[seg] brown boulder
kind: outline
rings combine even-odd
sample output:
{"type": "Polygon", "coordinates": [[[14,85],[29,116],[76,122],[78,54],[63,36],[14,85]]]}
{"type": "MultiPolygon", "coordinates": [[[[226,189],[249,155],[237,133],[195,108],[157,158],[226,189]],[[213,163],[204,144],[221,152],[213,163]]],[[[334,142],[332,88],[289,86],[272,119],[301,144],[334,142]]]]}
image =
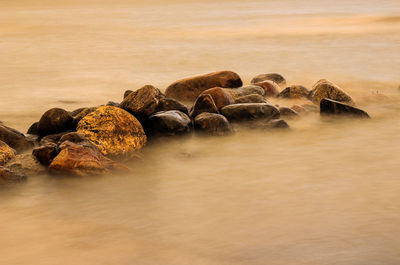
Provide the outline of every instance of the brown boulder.
{"type": "Polygon", "coordinates": [[[258,94],[252,94],[244,96],[235,99],[235,103],[237,104],[242,103],[267,103],[267,100],[262,96],[258,94]]]}
{"type": "Polygon", "coordinates": [[[341,102],[325,98],[321,100],[320,105],[320,111],[321,115],[336,115],[352,117],[359,118],[370,118],[370,116],[364,111],[358,108],[345,104],[341,102]]]}
{"type": "Polygon", "coordinates": [[[168,98],[161,98],[159,101],[157,108],[157,112],[163,111],[176,110],[180,111],[188,115],[189,113],[187,108],[185,105],[174,99],[168,98]]]}
{"type": "Polygon", "coordinates": [[[97,175],[111,172],[117,170],[128,171],[129,169],[125,166],[110,159],[105,157],[101,153],[98,149],[76,144],[68,141],[66,141],[60,145],[61,151],[53,160],[49,166],[50,172],[57,173],[70,174],[80,176],[84,176],[97,175]]]}
{"type": "Polygon", "coordinates": [[[325,98],[331,99],[336,101],[343,102],[350,105],[355,105],[355,104],[352,98],[343,90],[338,86],[330,81],[325,79],[321,79],[314,85],[312,90],[310,93],[310,98],[314,103],[315,104],[319,105],[322,99],[325,98]]]}
{"type": "Polygon", "coordinates": [[[5,165],[7,162],[15,157],[15,151],[5,143],[4,142],[0,140],[0,166],[5,165]]]}
{"type": "Polygon", "coordinates": [[[203,112],[215,113],[219,113],[218,109],[214,102],[213,98],[208,94],[203,94],[205,95],[200,95],[197,99],[191,111],[190,115],[193,119],[194,118],[199,114],[203,112]]]}
{"type": "Polygon", "coordinates": [[[232,96],[226,89],[219,87],[213,87],[215,88],[208,89],[202,92],[201,95],[208,94],[211,96],[214,101],[214,102],[218,109],[220,109],[223,107],[234,103],[234,100],[232,96]]]}
{"type": "Polygon", "coordinates": [[[242,86],[242,81],[238,74],[231,71],[221,71],[182,79],[174,82],[167,88],[165,92],[166,96],[172,98],[183,101],[187,101],[191,102],[195,101],[200,94],[204,91],[208,89],[216,87],[229,88],[239,87],[242,86]]]}
{"type": "Polygon", "coordinates": [[[52,143],[48,143],[46,144],[38,147],[34,149],[33,148],[32,154],[41,164],[45,165],[49,165],[52,161],[57,155],[58,153],[58,149],[56,144],[52,143]]]}
{"type": "Polygon", "coordinates": [[[258,75],[251,80],[252,85],[253,84],[261,82],[266,80],[270,80],[273,81],[280,86],[284,86],[286,85],[286,81],[284,77],[281,75],[277,73],[269,73],[267,74],[262,74],[258,75]]]}
{"type": "Polygon", "coordinates": [[[284,89],[284,90],[279,93],[278,97],[283,98],[293,99],[304,98],[308,98],[310,93],[310,92],[306,87],[299,85],[293,85],[291,86],[284,89]]]}
{"type": "Polygon", "coordinates": [[[214,113],[208,113],[204,112],[200,114],[195,117],[194,122],[194,127],[196,131],[210,135],[215,135],[219,136],[228,135],[233,133],[233,131],[232,127],[227,119],[222,115],[214,113]]]}
{"type": "Polygon", "coordinates": [[[294,110],[290,108],[286,107],[279,107],[280,115],[281,117],[289,119],[298,118],[300,117],[298,113],[294,110]]]}
{"type": "Polygon", "coordinates": [[[258,94],[262,96],[264,96],[265,92],[263,88],[259,86],[255,85],[247,85],[238,88],[232,89],[227,89],[227,91],[231,94],[234,99],[245,96],[253,94],[258,94]]]}
{"type": "Polygon", "coordinates": [[[120,108],[108,106],[104,106],[99,108],[95,111],[87,115],[78,123],[77,132],[82,135],[88,140],[99,148],[102,153],[107,156],[129,156],[134,155],[135,151],[139,150],[146,144],[147,139],[142,126],[138,120],[132,115],[120,108]]]}
{"type": "Polygon", "coordinates": [[[278,84],[271,80],[267,80],[263,81],[255,83],[253,84],[261,87],[264,89],[265,93],[264,95],[267,97],[276,97],[280,92],[280,88],[278,84]]]}
{"type": "Polygon", "coordinates": [[[19,152],[32,148],[34,144],[26,138],[23,134],[16,130],[8,127],[2,124],[0,124],[0,140],[4,142],[9,146],[19,152]]]}
{"type": "Polygon", "coordinates": [[[44,113],[41,118],[38,125],[38,131],[39,135],[43,137],[43,136],[69,131],[73,129],[73,118],[70,113],[65,110],[58,108],[52,108],[44,113]]]}

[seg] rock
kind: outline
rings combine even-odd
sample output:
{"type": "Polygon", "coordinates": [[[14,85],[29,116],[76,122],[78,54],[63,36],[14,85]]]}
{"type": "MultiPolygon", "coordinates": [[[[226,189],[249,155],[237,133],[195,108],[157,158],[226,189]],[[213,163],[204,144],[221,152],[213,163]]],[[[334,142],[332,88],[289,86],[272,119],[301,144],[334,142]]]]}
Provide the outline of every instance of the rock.
{"type": "Polygon", "coordinates": [[[84,136],[76,132],[71,132],[66,134],[65,134],[60,137],[57,144],[59,145],[66,141],[70,141],[70,142],[78,144],[84,142],[89,142],[84,136]]]}
{"type": "Polygon", "coordinates": [[[130,90],[126,90],[124,93],[123,99],[124,98],[125,100],[125,98],[134,91],[130,90]]]}
{"type": "Polygon", "coordinates": [[[253,94],[258,94],[262,96],[263,96],[265,92],[263,88],[259,86],[253,85],[248,85],[239,88],[233,89],[227,89],[228,92],[232,95],[234,99],[245,96],[253,94]]]}
{"type": "Polygon", "coordinates": [[[73,118],[73,127],[76,128],[79,121],[87,115],[91,113],[97,109],[99,107],[92,107],[88,108],[82,108],[80,112],[76,114],[73,118]]]}
{"type": "Polygon", "coordinates": [[[203,112],[215,113],[219,113],[218,110],[218,109],[214,102],[213,98],[208,94],[204,94],[206,95],[200,95],[196,101],[191,111],[190,115],[193,119],[194,118],[199,114],[203,112]]]}
{"type": "Polygon", "coordinates": [[[61,151],[53,160],[49,166],[49,170],[53,173],[57,173],[70,174],[80,176],[86,176],[97,175],[107,173],[116,170],[128,171],[129,169],[125,166],[114,161],[102,155],[99,150],[80,145],[68,141],[64,141],[60,146],[61,151]]]}
{"type": "Polygon", "coordinates": [[[191,121],[189,117],[185,114],[179,111],[175,110],[168,111],[158,112],[152,115],[146,120],[145,124],[146,134],[154,136],[171,136],[185,134],[191,132],[191,121]]]}
{"type": "Polygon", "coordinates": [[[47,168],[40,164],[38,160],[30,153],[26,153],[26,154],[15,155],[17,156],[5,166],[15,173],[20,175],[31,176],[42,174],[44,174],[47,172],[47,168]]]}
{"type": "Polygon", "coordinates": [[[234,100],[232,96],[226,89],[219,87],[213,87],[215,88],[208,89],[202,92],[201,95],[209,94],[213,99],[215,104],[219,110],[220,109],[223,107],[234,103],[234,100]]]}
{"type": "Polygon", "coordinates": [[[267,74],[262,74],[258,75],[251,80],[252,85],[253,84],[261,82],[266,80],[270,80],[273,81],[280,86],[282,86],[286,85],[286,81],[284,77],[281,75],[277,73],[269,73],[267,74]]]}
{"type": "Polygon", "coordinates": [[[17,174],[9,169],[4,167],[0,167],[0,185],[10,184],[22,182],[26,181],[26,176],[17,174]]]}
{"type": "Polygon", "coordinates": [[[116,102],[110,101],[108,102],[107,102],[106,106],[120,107],[119,106],[120,104],[116,102]]]}
{"type": "Polygon", "coordinates": [[[304,106],[296,105],[294,105],[290,108],[292,109],[296,111],[296,112],[300,114],[301,113],[305,113],[307,112],[306,108],[302,107],[304,106]]]}
{"type": "Polygon", "coordinates": [[[120,108],[108,106],[104,106],[99,108],[95,111],[87,115],[78,123],[77,132],[82,135],[88,140],[100,149],[103,155],[110,156],[123,156],[127,157],[134,155],[135,151],[139,150],[146,144],[147,139],[142,126],[138,120],[132,115],[120,108]]]}
{"type": "Polygon", "coordinates": [[[246,128],[251,129],[263,130],[280,129],[286,129],[290,128],[290,127],[285,120],[281,119],[274,119],[272,120],[266,121],[260,120],[258,121],[245,123],[246,127],[246,128]]]}
{"type": "Polygon", "coordinates": [[[185,105],[174,99],[168,98],[161,98],[159,101],[157,108],[157,112],[163,111],[176,110],[180,111],[188,115],[189,115],[189,113],[187,108],[185,105]]]}
{"type": "Polygon", "coordinates": [[[235,99],[235,102],[236,104],[241,103],[267,103],[266,99],[262,96],[258,94],[252,94],[244,96],[235,99]]]}
{"type": "Polygon", "coordinates": [[[361,118],[370,118],[370,117],[365,111],[343,103],[338,101],[333,100],[326,98],[325,98],[321,100],[320,105],[320,113],[325,115],[330,114],[354,117],[361,118]]]}
{"type": "Polygon", "coordinates": [[[36,122],[32,124],[29,128],[27,132],[27,134],[35,135],[39,135],[38,126],[39,122],[36,122]]]}
{"type": "Polygon", "coordinates": [[[264,89],[265,93],[264,95],[267,97],[276,97],[280,92],[280,88],[278,84],[273,81],[269,80],[264,80],[266,81],[263,81],[255,83],[253,84],[261,87],[264,89]]]}
{"type": "Polygon", "coordinates": [[[121,102],[120,107],[133,115],[142,122],[144,120],[152,114],[156,112],[161,98],[165,97],[158,88],[150,85],[147,85],[131,93],[121,102]]]}
{"type": "Polygon", "coordinates": [[[48,143],[57,144],[60,139],[66,134],[68,134],[68,132],[63,132],[61,133],[60,133],[48,135],[42,138],[39,143],[40,146],[48,144],[48,143]]]}
{"type": "Polygon", "coordinates": [[[345,103],[351,105],[355,105],[354,101],[352,99],[349,95],[336,85],[328,80],[324,79],[321,79],[314,85],[312,90],[310,93],[310,98],[315,104],[319,105],[321,100],[324,98],[326,98],[334,100],[345,103]]]}
{"type": "Polygon", "coordinates": [[[34,144],[26,139],[26,137],[21,133],[14,129],[8,127],[2,124],[0,124],[0,140],[4,142],[9,146],[14,149],[18,152],[21,152],[32,148],[34,144]]]}
{"type": "Polygon", "coordinates": [[[79,108],[69,112],[69,114],[73,117],[74,117],[84,110],[88,108],[84,107],[81,107],[83,108],[79,108]]]}
{"type": "Polygon", "coordinates": [[[204,91],[208,89],[216,87],[229,88],[233,88],[242,86],[242,81],[238,74],[231,71],[221,71],[182,79],[174,82],[167,88],[165,93],[167,97],[176,99],[182,101],[187,101],[191,102],[195,101],[200,94],[204,91]]]}
{"type": "Polygon", "coordinates": [[[221,113],[230,121],[245,121],[261,119],[268,120],[279,118],[280,116],[279,110],[274,106],[270,104],[266,103],[243,103],[237,104],[229,105],[221,109],[221,113]]]}
{"type": "Polygon", "coordinates": [[[44,113],[41,118],[38,125],[38,131],[40,136],[44,136],[68,131],[73,130],[73,117],[65,110],[58,108],[52,108],[44,113]]]}
{"type": "Polygon", "coordinates": [[[5,143],[4,142],[0,140],[0,166],[2,166],[6,164],[7,162],[15,157],[15,151],[5,143]]]}
{"type": "Polygon", "coordinates": [[[293,85],[291,86],[286,88],[282,91],[279,93],[278,97],[283,98],[293,99],[304,98],[308,98],[310,92],[306,87],[299,85],[293,85]]]}
{"type": "Polygon", "coordinates": [[[232,127],[227,119],[222,115],[214,113],[208,113],[204,112],[198,115],[197,115],[195,119],[194,120],[194,127],[196,131],[210,135],[216,135],[220,136],[232,134],[234,132],[233,131],[232,127]]]}
{"type": "Polygon", "coordinates": [[[298,113],[294,110],[290,108],[286,107],[279,107],[280,115],[282,117],[286,117],[284,118],[291,119],[298,118],[300,117],[298,113]]]}
{"type": "Polygon", "coordinates": [[[58,149],[56,144],[52,143],[48,143],[46,144],[41,146],[34,149],[33,148],[32,155],[36,157],[36,158],[41,164],[45,165],[49,165],[52,161],[57,155],[58,153],[58,149]]]}

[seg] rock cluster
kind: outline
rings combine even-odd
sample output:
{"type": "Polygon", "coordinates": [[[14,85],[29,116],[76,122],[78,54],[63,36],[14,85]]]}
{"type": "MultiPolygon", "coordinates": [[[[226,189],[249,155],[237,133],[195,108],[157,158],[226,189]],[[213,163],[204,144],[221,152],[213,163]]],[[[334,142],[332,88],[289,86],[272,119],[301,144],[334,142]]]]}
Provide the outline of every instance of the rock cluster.
{"type": "Polygon", "coordinates": [[[45,112],[40,119],[29,127],[27,135],[6,126],[0,122],[0,184],[20,182],[26,180],[26,176],[46,172],[54,174],[62,174],[84,176],[108,173],[116,170],[129,172],[129,168],[119,161],[135,158],[148,141],[161,137],[176,137],[194,132],[199,135],[213,135],[218,136],[231,135],[238,127],[266,130],[290,128],[285,119],[299,118],[306,114],[319,111],[323,115],[370,118],[366,112],[356,107],[352,98],[338,86],[327,80],[323,79],[317,82],[310,92],[306,87],[299,85],[288,86],[281,91],[281,87],[286,86],[286,79],[281,75],[276,73],[259,75],[253,78],[250,85],[244,85],[238,74],[230,71],[221,71],[179,80],[171,84],[164,93],[159,89],[151,85],[146,85],[136,90],[124,91],[122,103],[109,102],[104,106],[78,108],[70,112],[59,108],[53,108],[45,112]],[[275,105],[271,103],[274,99],[303,100],[310,102],[300,105],[296,102],[292,107],[275,105]],[[31,150],[32,154],[23,153],[27,150],[31,150]]]}

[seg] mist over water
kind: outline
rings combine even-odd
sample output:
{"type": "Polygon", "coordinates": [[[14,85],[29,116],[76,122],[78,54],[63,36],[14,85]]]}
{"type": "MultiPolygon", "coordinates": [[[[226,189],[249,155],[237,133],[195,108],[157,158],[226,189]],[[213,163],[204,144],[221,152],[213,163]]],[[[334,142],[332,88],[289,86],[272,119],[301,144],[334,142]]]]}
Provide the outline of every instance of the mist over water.
{"type": "MultiPolygon", "coordinates": [[[[52,176],[34,176],[25,184],[0,189],[0,264],[293,264],[400,264],[400,158],[400,90],[400,3],[396,1],[152,1],[55,1],[2,0],[0,8],[0,121],[23,132],[49,108],[60,107],[68,110],[122,100],[123,91],[151,84],[163,90],[172,82],[183,77],[219,70],[232,70],[240,74],[246,84],[258,73],[279,72],[285,76],[289,84],[301,84],[310,88],[319,78],[327,78],[341,86],[373,118],[369,121],[323,120],[315,113],[294,121],[288,121],[292,129],[286,132],[251,131],[241,128],[234,136],[218,138],[191,137],[158,141],[144,148],[144,160],[133,163],[133,174],[85,178],[56,178],[52,176]]],[[[296,101],[275,101],[282,105],[292,106],[296,101]]]]}

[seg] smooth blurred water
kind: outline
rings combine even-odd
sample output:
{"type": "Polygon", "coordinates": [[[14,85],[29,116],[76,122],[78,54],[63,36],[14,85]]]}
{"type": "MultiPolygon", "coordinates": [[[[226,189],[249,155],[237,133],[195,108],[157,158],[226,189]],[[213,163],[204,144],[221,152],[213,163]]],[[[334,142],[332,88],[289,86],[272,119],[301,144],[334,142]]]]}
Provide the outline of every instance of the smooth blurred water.
{"type": "MultiPolygon", "coordinates": [[[[329,78],[349,92],[360,107],[369,112],[373,119],[369,121],[325,121],[313,114],[296,121],[288,121],[293,129],[284,133],[240,130],[235,136],[224,138],[195,137],[157,142],[145,148],[143,161],[132,164],[134,171],[131,175],[63,179],[46,176],[31,177],[26,184],[0,189],[0,264],[302,264],[400,264],[400,194],[400,158],[400,93],[397,88],[400,83],[400,3],[396,1],[138,1],[22,1],[1,0],[0,7],[0,120],[8,125],[24,131],[48,109],[57,106],[69,110],[121,100],[125,89],[136,89],[145,84],[152,84],[162,89],[182,77],[224,69],[237,71],[246,83],[258,73],[279,72],[285,76],[289,84],[301,84],[311,87],[319,78],[329,78]]],[[[273,102],[290,107],[294,102],[273,102]]]]}

